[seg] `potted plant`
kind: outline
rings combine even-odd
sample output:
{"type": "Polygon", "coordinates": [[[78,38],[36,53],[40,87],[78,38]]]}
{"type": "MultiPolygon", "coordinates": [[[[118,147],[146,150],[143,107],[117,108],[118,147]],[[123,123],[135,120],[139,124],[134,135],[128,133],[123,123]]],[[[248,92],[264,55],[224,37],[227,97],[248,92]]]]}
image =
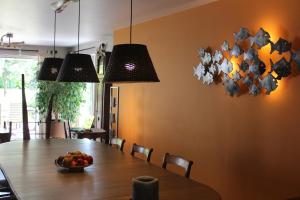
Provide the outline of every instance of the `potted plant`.
{"type": "Polygon", "coordinates": [[[45,118],[48,110],[52,111],[52,113],[55,119],[51,124],[51,131],[50,135],[53,137],[64,137],[63,124],[63,120],[68,120],[72,123],[79,115],[79,111],[80,105],[84,100],[84,92],[87,86],[83,83],[64,83],[53,81],[38,81],[37,86],[36,105],[40,116],[45,118]],[[50,104],[52,104],[52,108],[53,109],[49,108],[49,102],[52,101],[50,104]]]}

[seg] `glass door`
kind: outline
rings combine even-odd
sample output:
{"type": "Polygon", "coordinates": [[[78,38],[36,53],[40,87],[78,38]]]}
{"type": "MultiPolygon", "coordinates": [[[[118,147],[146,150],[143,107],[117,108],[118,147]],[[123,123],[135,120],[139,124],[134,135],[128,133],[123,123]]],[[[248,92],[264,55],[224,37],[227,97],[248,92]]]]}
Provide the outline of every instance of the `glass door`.
{"type": "Polygon", "coordinates": [[[21,81],[21,75],[24,74],[25,76],[26,96],[28,108],[28,112],[29,128],[31,133],[36,135],[39,131],[38,125],[39,117],[35,106],[36,84],[36,74],[38,67],[38,57],[24,57],[20,56],[16,57],[12,56],[2,56],[0,59],[0,123],[2,127],[5,121],[6,122],[12,121],[12,139],[17,138],[23,138],[22,121],[22,104],[21,81]]]}

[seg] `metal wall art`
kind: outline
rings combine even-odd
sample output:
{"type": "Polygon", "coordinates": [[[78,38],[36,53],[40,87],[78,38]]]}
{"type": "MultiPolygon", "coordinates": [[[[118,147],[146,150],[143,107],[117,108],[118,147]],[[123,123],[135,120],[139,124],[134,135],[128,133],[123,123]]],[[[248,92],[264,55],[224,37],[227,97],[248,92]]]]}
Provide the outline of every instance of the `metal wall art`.
{"type": "Polygon", "coordinates": [[[212,51],[211,49],[200,48],[199,51],[200,62],[197,67],[194,67],[194,75],[205,84],[209,85],[215,83],[222,82],[226,91],[230,96],[239,95],[241,92],[241,88],[247,88],[248,94],[255,96],[263,93],[268,95],[278,87],[278,81],[285,77],[288,77],[291,73],[292,63],[296,64],[300,71],[300,50],[296,51],[292,49],[292,44],[286,40],[282,38],[275,42],[275,43],[270,40],[270,34],[262,28],[254,35],[252,36],[247,28],[240,28],[239,32],[234,34],[234,43],[232,47],[230,47],[228,41],[224,41],[219,50],[212,51]],[[270,62],[268,63],[263,62],[259,55],[260,49],[270,44],[271,49],[270,52],[263,56],[268,56],[270,62]],[[275,62],[272,60],[271,55],[275,52],[282,58],[275,62]],[[234,68],[234,64],[232,60],[235,60],[236,65],[234,68]]]}

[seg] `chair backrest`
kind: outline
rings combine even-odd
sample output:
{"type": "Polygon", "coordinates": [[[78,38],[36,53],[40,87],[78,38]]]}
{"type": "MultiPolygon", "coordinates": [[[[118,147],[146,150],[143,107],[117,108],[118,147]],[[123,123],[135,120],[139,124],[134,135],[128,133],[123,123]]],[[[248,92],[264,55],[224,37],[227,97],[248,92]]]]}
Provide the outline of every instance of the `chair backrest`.
{"type": "Polygon", "coordinates": [[[150,148],[150,149],[143,146],[138,145],[134,143],[132,147],[131,155],[134,156],[135,152],[139,153],[144,154],[147,160],[147,162],[150,162],[152,151],[153,153],[153,148],[150,148]]]}
{"type": "Polygon", "coordinates": [[[168,153],[166,153],[163,160],[162,168],[166,169],[167,163],[174,164],[185,169],[185,177],[188,178],[189,178],[192,165],[193,165],[193,161],[188,160],[180,156],[172,155],[168,153]]]}
{"type": "Polygon", "coordinates": [[[109,144],[112,145],[114,145],[118,147],[119,147],[120,151],[123,151],[124,143],[125,143],[125,139],[117,138],[112,138],[109,140],[109,144]]]}
{"type": "Polygon", "coordinates": [[[9,133],[12,134],[12,122],[10,120],[9,125],[9,133]]]}
{"type": "MultiPolygon", "coordinates": [[[[9,121],[8,123],[9,125],[8,129],[10,134],[12,131],[12,121],[9,121]]],[[[5,121],[4,120],[3,128],[6,129],[7,129],[7,122],[5,121]]]]}
{"type": "Polygon", "coordinates": [[[71,138],[70,124],[69,121],[64,121],[64,126],[65,138],[71,138]]]}
{"type": "MultiPolygon", "coordinates": [[[[9,123],[8,132],[4,133],[1,133],[0,136],[0,143],[10,142],[11,138],[12,130],[12,122],[10,121],[9,123]]],[[[5,126],[4,124],[5,128],[7,128],[6,125],[5,126]]]]}
{"type": "Polygon", "coordinates": [[[14,194],[4,174],[0,168],[0,199],[3,200],[15,200],[17,199],[14,194]]]}
{"type": "Polygon", "coordinates": [[[1,188],[5,188],[9,187],[8,181],[7,181],[5,176],[2,170],[0,168],[0,190],[1,192],[1,188]]]}

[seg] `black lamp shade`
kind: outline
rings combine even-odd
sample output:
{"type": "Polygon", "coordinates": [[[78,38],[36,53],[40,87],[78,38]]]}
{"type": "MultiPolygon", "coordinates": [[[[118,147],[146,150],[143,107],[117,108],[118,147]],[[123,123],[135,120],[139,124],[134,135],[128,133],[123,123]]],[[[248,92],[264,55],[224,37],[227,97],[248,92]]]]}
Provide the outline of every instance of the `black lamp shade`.
{"type": "Polygon", "coordinates": [[[152,62],[146,46],[141,44],[122,44],[118,45],[114,45],[109,62],[107,67],[105,73],[103,81],[106,82],[159,82],[159,80],[152,62]]]}
{"type": "Polygon", "coordinates": [[[67,54],[62,65],[59,73],[57,79],[57,81],[62,82],[93,82],[98,83],[99,81],[95,68],[90,55],[84,54],[67,54]]]}
{"type": "Polygon", "coordinates": [[[39,80],[51,81],[55,81],[56,80],[62,64],[63,63],[63,59],[59,58],[55,58],[51,57],[49,58],[45,58],[44,60],[41,68],[37,78],[39,80]]]}

